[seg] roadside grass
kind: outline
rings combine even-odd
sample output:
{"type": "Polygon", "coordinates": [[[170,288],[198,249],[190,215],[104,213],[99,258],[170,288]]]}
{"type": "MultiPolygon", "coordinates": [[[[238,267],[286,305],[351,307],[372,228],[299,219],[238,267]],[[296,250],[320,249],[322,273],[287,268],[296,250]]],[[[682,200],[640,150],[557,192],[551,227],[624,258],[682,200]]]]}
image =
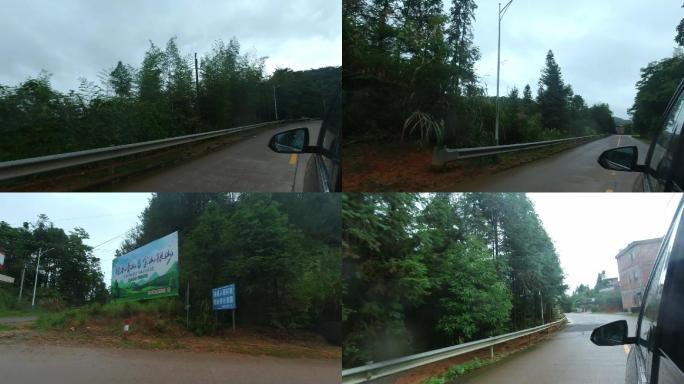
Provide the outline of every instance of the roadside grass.
{"type": "Polygon", "coordinates": [[[7,331],[14,330],[15,328],[15,326],[10,324],[0,324],[0,331],[7,331]]]}
{"type": "Polygon", "coordinates": [[[13,317],[34,316],[38,316],[43,313],[45,313],[44,309],[36,308],[35,310],[29,309],[18,309],[4,310],[0,310],[0,317],[13,317]]]}
{"type": "Polygon", "coordinates": [[[175,298],[161,298],[157,300],[121,302],[112,302],[105,304],[95,303],[78,308],[74,308],[56,312],[40,312],[35,328],[41,330],[61,330],[71,327],[82,327],[92,322],[96,322],[117,333],[124,319],[131,318],[136,316],[145,317],[141,322],[145,331],[160,333],[168,331],[171,324],[176,317],[178,303],[175,298]]]}
{"type": "Polygon", "coordinates": [[[29,327],[35,331],[28,336],[39,342],[105,346],[109,347],[158,350],[185,350],[197,352],[234,353],[285,358],[341,359],[341,348],[327,344],[320,336],[305,332],[295,333],[286,338],[269,328],[249,327],[239,328],[235,331],[225,330],[212,337],[198,336],[186,328],[184,316],[179,317],[178,313],[182,313],[182,303],[176,298],[159,298],[159,299],[134,302],[114,302],[106,304],[92,304],[81,307],[52,312],[44,312],[40,314],[38,320],[29,327]],[[129,338],[122,338],[124,319],[131,319],[129,338]]]}
{"type": "Polygon", "coordinates": [[[514,353],[515,352],[504,352],[506,353],[496,354],[493,359],[481,359],[476,357],[471,360],[464,363],[454,365],[448,368],[446,372],[437,376],[431,377],[422,381],[421,384],[453,384],[456,382],[457,378],[478,369],[495,363],[505,358],[514,353]]]}

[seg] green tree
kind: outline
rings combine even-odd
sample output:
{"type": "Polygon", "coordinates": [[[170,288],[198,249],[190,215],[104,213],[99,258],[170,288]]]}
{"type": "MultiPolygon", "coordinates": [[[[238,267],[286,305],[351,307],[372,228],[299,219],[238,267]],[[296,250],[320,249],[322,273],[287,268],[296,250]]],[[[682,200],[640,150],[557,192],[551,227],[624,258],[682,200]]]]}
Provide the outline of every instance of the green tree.
{"type": "Polygon", "coordinates": [[[132,92],[133,78],[133,72],[132,67],[124,65],[120,60],[116,67],[111,71],[109,81],[108,79],[109,84],[113,87],[115,94],[120,97],[130,97],[132,92]]]}
{"type": "Polygon", "coordinates": [[[139,100],[152,104],[161,100],[163,89],[163,80],[162,75],[164,70],[165,56],[164,52],[150,41],[150,47],[146,53],[138,74],[137,82],[139,91],[139,100]]]}
{"type": "Polygon", "coordinates": [[[634,130],[644,137],[652,137],[658,132],[660,120],[663,113],[666,109],[670,99],[675,92],[684,72],[684,55],[676,51],[673,57],[660,60],[651,63],[641,70],[641,79],[636,83],[637,93],[633,105],[629,111],[632,117],[634,130]]]}
{"type": "Polygon", "coordinates": [[[453,67],[450,81],[453,93],[458,96],[464,94],[472,95],[477,85],[477,79],[474,68],[474,64],[480,57],[479,49],[474,45],[473,40],[472,25],[475,20],[475,13],[477,6],[474,0],[456,0],[452,2],[449,14],[449,24],[446,30],[447,40],[450,47],[453,51],[451,57],[451,64],[453,67]]]}
{"type": "MultiPolygon", "coordinates": [[[[678,25],[676,29],[676,33],[675,40],[679,46],[684,46],[684,19],[682,19],[678,25]]],[[[684,8],[684,4],[682,7],[684,8]]]]}
{"type": "Polygon", "coordinates": [[[542,72],[539,84],[539,90],[537,100],[543,123],[545,128],[565,131],[568,122],[567,117],[567,90],[563,81],[560,68],[556,61],[553,53],[550,49],[546,57],[546,65],[542,72]]]}

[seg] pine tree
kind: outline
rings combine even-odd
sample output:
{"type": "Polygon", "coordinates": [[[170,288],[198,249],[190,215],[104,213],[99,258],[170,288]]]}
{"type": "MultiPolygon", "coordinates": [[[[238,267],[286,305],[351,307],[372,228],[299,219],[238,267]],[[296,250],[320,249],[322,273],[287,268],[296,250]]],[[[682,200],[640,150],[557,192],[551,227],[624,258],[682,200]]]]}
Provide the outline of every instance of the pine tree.
{"type": "Polygon", "coordinates": [[[109,83],[113,88],[116,95],[120,97],[127,97],[131,96],[133,79],[133,70],[130,66],[124,65],[120,60],[114,70],[110,74],[109,83]]]}
{"type": "Polygon", "coordinates": [[[559,65],[556,62],[552,51],[550,50],[547,55],[546,60],[546,65],[542,72],[539,83],[538,102],[543,124],[546,129],[555,129],[565,133],[568,122],[567,113],[567,90],[564,85],[559,65]]]}
{"type": "Polygon", "coordinates": [[[139,92],[139,100],[151,103],[158,103],[162,98],[162,93],[164,84],[163,73],[164,75],[165,56],[163,51],[157,47],[154,43],[150,42],[150,47],[146,53],[139,71],[137,80],[139,92]]]}
{"type": "Polygon", "coordinates": [[[452,71],[451,87],[457,95],[473,93],[467,91],[476,86],[476,75],[474,69],[475,62],[481,57],[478,49],[473,43],[472,23],[475,21],[475,11],[477,7],[474,0],[454,0],[449,15],[449,24],[446,31],[448,44],[452,51],[451,61],[452,71]]]}

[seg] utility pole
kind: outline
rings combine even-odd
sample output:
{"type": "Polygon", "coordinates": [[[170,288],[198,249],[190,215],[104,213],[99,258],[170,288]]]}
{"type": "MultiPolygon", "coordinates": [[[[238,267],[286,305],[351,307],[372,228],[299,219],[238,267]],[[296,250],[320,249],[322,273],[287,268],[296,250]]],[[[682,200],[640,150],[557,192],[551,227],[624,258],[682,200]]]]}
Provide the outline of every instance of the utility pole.
{"type": "Polygon", "coordinates": [[[542,321],[542,325],[544,325],[544,318],[543,307],[543,303],[542,294],[540,290],[539,289],[540,299],[541,317],[542,321]]]}
{"type": "Polygon", "coordinates": [[[511,0],[504,6],[503,10],[501,7],[501,3],[499,3],[498,28],[498,42],[497,65],[497,76],[496,111],[495,134],[495,145],[499,145],[499,93],[500,71],[500,56],[501,34],[501,21],[506,11],[513,1],[511,0]]]}
{"type": "Polygon", "coordinates": [[[32,302],[32,308],[35,308],[35,298],[37,285],[38,271],[40,260],[40,259],[42,252],[42,248],[39,248],[38,256],[37,258],[36,271],[35,275],[34,286],[32,302]]]}
{"type": "Polygon", "coordinates": [[[199,89],[198,70],[198,66],[197,53],[195,53],[195,65],[196,83],[196,97],[199,97],[199,89]]]}
{"type": "Polygon", "coordinates": [[[190,286],[189,281],[188,279],[186,290],[186,308],[185,306],[186,312],[186,328],[190,329],[189,328],[189,311],[190,307],[189,298],[190,286]]]}
{"type": "Polygon", "coordinates": [[[34,286],[32,302],[32,308],[35,308],[35,300],[37,285],[38,272],[39,268],[40,258],[43,254],[48,252],[54,248],[47,249],[44,253],[41,247],[39,249],[36,267],[36,272],[34,282],[34,286]]]}
{"type": "Polygon", "coordinates": [[[18,298],[18,303],[21,303],[22,293],[23,291],[24,279],[26,267],[24,263],[24,265],[22,271],[21,277],[20,290],[18,298]]]}
{"type": "Polygon", "coordinates": [[[274,100],[275,114],[275,119],[277,122],[278,118],[277,99],[276,96],[276,86],[273,86],[273,96],[274,100]]]}

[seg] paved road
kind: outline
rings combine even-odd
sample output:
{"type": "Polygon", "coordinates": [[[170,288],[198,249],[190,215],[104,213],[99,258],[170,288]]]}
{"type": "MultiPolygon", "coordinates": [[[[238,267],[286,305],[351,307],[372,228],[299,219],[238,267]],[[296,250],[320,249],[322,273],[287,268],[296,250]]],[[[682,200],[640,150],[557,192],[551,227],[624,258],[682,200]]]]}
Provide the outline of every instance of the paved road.
{"type": "Polygon", "coordinates": [[[179,351],[114,349],[13,344],[0,347],[0,370],[3,383],[46,383],[97,384],[146,383],[152,384],[193,383],[239,383],[244,384],[279,383],[316,384],[341,383],[341,363],[336,360],[291,359],[265,357],[257,357],[235,354],[216,354],[179,351]]]}
{"type": "Polygon", "coordinates": [[[453,190],[462,191],[543,192],[589,192],[622,191],[631,192],[637,173],[608,171],[598,165],[597,160],[602,152],[611,148],[634,145],[638,146],[640,163],[644,163],[648,145],[627,135],[614,135],[560,153],[548,158],[540,160],[491,175],[487,175],[463,182],[454,186],[453,190]]]}
{"type": "Polygon", "coordinates": [[[278,132],[299,127],[308,127],[310,131],[310,143],[315,144],[322,121],[307,121],[290,124],[258,133],[252,137],[227,146],[223,149],[189,161],[179,165],[161,170],[157,173],[126,181],[120,184],[108,186],[106,190],[133,192],[159,192],[172,191],[195,192],[221,192],[230,191],[239,192],[243,191],[292,192],[295,185],[295,178],[303,177],[303,170],[310,155],[280,154],[271,151],[267,146],[272,135],[278,132]]]}
{"type": "Polygon", "coordinates": [[[38,316],[15,316],[11,317],[0,317],[0,324],[15,324],[29,322],[36,321],[38,318],[38,316]]]}
{"type": "Polygon", "coordinates": [[[592,331],[596,326],[617,320],[626,319],[629,325],[629,335],[634,337],[636,330],[636,318],[618,314],[589,314],[571,313],[566,315],[570,323],[566,328],[549,340],[540,343],[523,352],[514,355],[498,363],[463,377],[459,382],[464,384],[495,383],[515,384],[546,383],[562,384],[567,383],[601,384],[624,383],[627,353],[629,350],[627,346],[599,347],[590,342],[589,338],[592,331]]]}

